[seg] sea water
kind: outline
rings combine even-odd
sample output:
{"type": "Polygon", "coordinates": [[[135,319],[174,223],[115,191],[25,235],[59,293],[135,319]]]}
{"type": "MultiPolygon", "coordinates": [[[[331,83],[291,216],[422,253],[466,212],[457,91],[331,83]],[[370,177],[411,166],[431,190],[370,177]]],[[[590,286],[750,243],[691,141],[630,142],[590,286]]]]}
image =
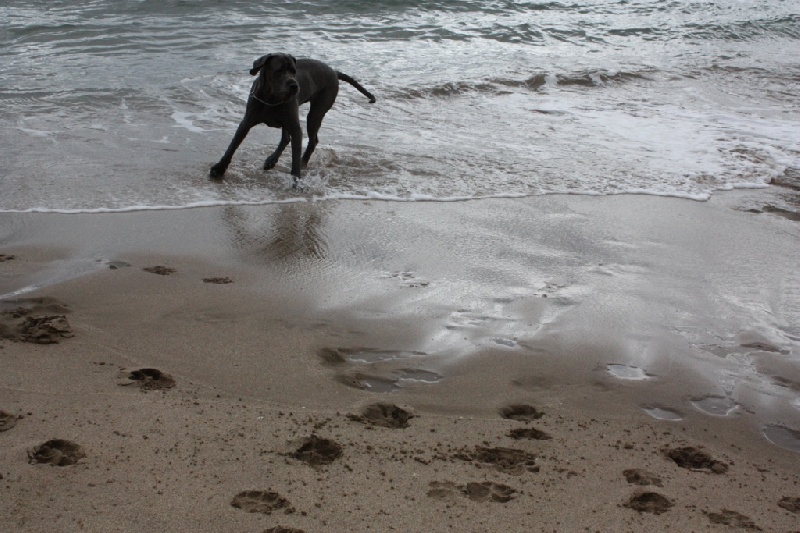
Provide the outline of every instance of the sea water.
{"type": "Polygon", "coordinates": [[[252,205],[318,199],[376,198],[392,201],[441,201],[563,193],[597,195],[631,193],[674,196],[702,200],[721,190],[762,187],[798,174],[800,160],[800,3],[780,0],[500,1],[451,0],[430,2],[349,0],[208,2],[183,0],[101,0],[83,2],[8,0],[0,5],[0,149],[2,156],[0,211],[90,212],[182,208],[211,205],[252,205]],[[263,161],[279,142],[280,130],[258,125],[240,147],[223,181],[209,181],[208,168],[221,157],[243,113],[252,79],[248,72],[255,58],[274,51],[319,59],[356,78],[378,98],[374,105],[343,81],[337,102],[324,120],[318,146],[298,190],[291,187],[289,150],[272,171],[262,171],[263,161]]]}

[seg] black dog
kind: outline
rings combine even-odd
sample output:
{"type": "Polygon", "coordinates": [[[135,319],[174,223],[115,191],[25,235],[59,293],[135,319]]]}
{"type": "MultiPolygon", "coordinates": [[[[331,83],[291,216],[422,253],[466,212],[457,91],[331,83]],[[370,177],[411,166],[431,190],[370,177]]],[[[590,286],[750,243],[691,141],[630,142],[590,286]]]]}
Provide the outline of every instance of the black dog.
{"type": "Polygon", "coordinates": [[[271,127],[282,128],[282,137],[276,150],[265,160],[263,168],[267,170],[274,167],[284,149],[292,141],[292,160],[291,171],[296,183],[301,174],[302,130],[299,119],[299,106],[310,101],[310,109],[307,117],[308,145],[302,157],[302,165],[306,165],[318,142],[317,134],[326,113],[334,104],[339,88],[339,80],[346,81],[369,98],[370,103],[375,103],[375,97],[352,78],[319,61],[308,59],[297,60],[289,54],[270,54],[261,57],[254,62],[250,75],[260,74],[252,86],[245,113],[228,148],[219,162],[211,167],[210,176],[215,179],[223,176],[236,150],[254,125],[263,123],[271,127]]]}

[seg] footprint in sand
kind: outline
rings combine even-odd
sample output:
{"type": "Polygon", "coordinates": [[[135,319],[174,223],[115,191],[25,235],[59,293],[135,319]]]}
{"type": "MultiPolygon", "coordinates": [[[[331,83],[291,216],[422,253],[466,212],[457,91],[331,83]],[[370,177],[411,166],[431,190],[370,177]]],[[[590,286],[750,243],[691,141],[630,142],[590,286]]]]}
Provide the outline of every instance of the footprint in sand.
{"type": "Polygon", "coordinates": [[[378,426],[397,429],[406,428],[409,426],[409,422],[414,416],[411,412],[396,405],[388,403],[375,403],[365,407],[360,415],[349,415],[349,419],[373,426],[378,426]]]}
{"type": "Polygon", "coordinates": [[[387,393],[399,389],[398,380],[381,376],[371,375],[359,372],[347,375],[340,375],[336,377],[337,381],[347,386],[361,390],[379,393],[387,393]]]}
{"type": "Polygon", "coordinates": [[[169,275],[176,272],[174,268],[158,265],[155,266],[143,268],[143,271],[160,275],[169,275]]]}
{"type": "Polygon", "coordinates": [[[15,256],[10,254],[0,254],[0,262],[4,262],[12,260],[16,259],[15,258],[15,256]]]}
{"type": "Polygon", "coordinates": [[[277,510],[283,510],[287,515],[296,512],[288,500],[276,492],[268,491],[251,490],[241,492],[235,496],[231,502],[232,507],[253,513],[262,513],[268,515],[277,510]]]}
{"type": "Polygon", "coordinates": [[[176,385],[175,380],[169,375],[157,369],[151,368],[143,368],[124,372],[124,377],[119,380],[119,385],[125,386],[134,385],[139,386],[142,391],[159,390],[164,390],[172,388],[176,385]]]}
{"type": "Polygon", "coordinates": [[[18,417],[2,410],[0,410],[0,433],[11,429],[17,424],[18,417]]]}
{"type": "Polygon", "coordinates": [[[526,404],[514,404],[501,408],[500,413],[503,418],[525,422],[530,422],[541,418],[545,414],[534,407],[526,404]]]}
{"type": "Polygon", "coordinates": [[[718,513],[704,512],[711,522],[715,524],[721,524],[731,526],[740,529],[747,529],[761,531],[761,528],[756,525],[749,517],[734,511],[724,509],[718,513]]]}
{"type": "Polygon", "coordinates": [[[358,347],[356,348],[324,348],[318,351],[319,356],[325,365],[339,368],[340,372],[335,378],[342,384],[365,391],[379,393],[388,393],[414,383],[434,384],[442,380],[443,376],[435,372],[425,369],[407,366],[409,359],[428,355],[422,352],[372,349],[358,347]]]}
{"type": "Polygon", "coordinates": [[[652,485],[660,487],[662,486],[662,480],[654,474],[646,470],[640,469],[627,469],[622,472],[628,483],[641,486],[648,486],[652,485]]]}
{"type": "Polygon", "coordinates": [[[209,278],[203,278],[202,282],[206,283],[211,284],[227,284],[234,283],[232,282],[234,281],[227,277],[213,277],[209,278]]]}
{"type": "Polygon", "coordinates": [[[681,447],[665,451],[666,456],[675,462],[679,467],[697,471],[705,471],[722,474],[728,471],[728,465],[720,461],[712,459],[708,454],[694,447],[681,447]]]}
{"type": "Polygon", "coordinates": [[[429,489],[427,493],[428,496],[434,499],[441,500],[445,500],[452,499],[461,492],[459,486],[454,483],[447,481],[442,482],[434,481],[429,483],[429,489]]]}
{"type": "Polygon", "coordinates": [[[397,272],[384,272],[380,277],[386,278],[390,278],[399,280],[401,284],[407,287],[412,288],[426,287],[430,285],[429,281],[423,279],[419,279],[414,272],[402,271],[397,272]]]}
{"type": "Polygon", "coordinates": [[[54,344],[60,342],[61,339],[74,336],[70,325],[65,316],[61,315],[52,315],[48,316],[26,317],[20,327],[20,334],[23,341],[41,344],[54,344]]]}
{"type": "Polygon", "coordinates": [[[800,430],[793,429],[780,425],[765,425],[762,429],[762,433],[767,440],[773,444],[782,448],[790,450],[794,452],[800,452],[800,430]]]}
{"type": "Polygon", "coordinates": [[[795,513],[800,514],[800,497],[787,497],[782,498],[778,504],[782,508],[791,512],[795,513]]]}
{"type": "Polygon", "coordinates": [[[345,385],[365,391],[379,393],[386,393],[394,391],[402,387],[401,382],[413,382],[430,384],[439,382],[444,377],[434,372],[422,369],[408,368],[404,368],[388,372],[384,375],[369,374],[361,372],[356,372],[349,374],[343,374],[336,377],[339,382],[345,385]]]}
{"type": "Polygon", "coordinates": [[[126,268],[131,266],[132,265],[128,263],[123,261],[109,261],[106,263],[110,270],[114,270],[122,268],[126,268]]]}
{"type": "Polygon", "coordinates": [[[739,405],[736,401],[729,397],[710,396],[691,399],[691,404],[698,410],[708,415],[724,417],[732,414],[738,410],[739,405]]]}
{"type": "Polygon", "coordinates": [[[468,498],[474,501],[481,502],[493,502],[504,503],[510,501],[516,491],[509,486],[488,481],[486,482],[471,482],[467,484],[463,491],[468,498]]]}
{"type": "Polygon", "coordinates": [[[661,494],[653,492],[636,492],[623,506],[633,509],[641,513],[650,513],[658,515],[667,511],[674,505],[673,502],[661,494]]]}
{"type": "Polygon", "coordinates": [[[302,443],[298,449],[290,455],[296,459],[307,463],[312,466],[318,466],[330,464],[341,456],[343,452],[342,446],[332,440],[319,437],[315,435],[311,435],[310,437],[303,439],[302,443]]]}
{"type": "Polygon", "coordinates": [[[516,449],[500,447],[492,448],[476,446],[473,451],[463,451],[453,455],[454,458],[474,463],[491,465],[500,471],[512,475],[519,475],[525,472],[538,472],[540,467],[535,464],[536,456],[526,451],[516,449]]]}
{"type": "Polygon", "coordinates": [[[423,352],[395,350],[386,350],[358,347],[356,348],[322,348],[318,353],[323,362],[330,365],[338,365],[346,363],[361,364],[366,364],[383,363],[428,355],[423,352]]]}
{"type": "Polygon", "coordinates": [[[49,464],[55,466],[68,466],[77,464],[79,460],[84,458],[86,455],[82,447],[72,441],[60,439],[52,439],[32,449],[29,453],[29,463],[34,464],[49,464]]]}
{"type": "Polygon", "coordinates": [[[55,344],[65,338],[74,337],[70,324],[64,315],[41,315],[42,312],[63,312],[69,308],[52,302],[44,303],[37,301],[38,299],[9,301],[9,303],[22,305],[13,309],[0,310],[0,337],[10,340],[40,344],[55,344]]]}
{"type": "Polygon", "coordinates": [[[607,372],[618,379],[635,381],[642,380],[647,380],[653,378],[653,375],[638,367],[624,364],[607,364],[606,367],[607,372]]]}
{"type": "Polygon", "coordinates": [[[551,436],[545,432],[534,428],[515,428],[510,431],[508,435],[511,438],[519,440],[521,439],[534,440],[552,440],[551,436]]]}
{"type": "Polygon", "coordinates": [[[394,371],[391,373],[398,376],[400,380],[425,383],[436,383],[442,380],[443,376],[435,372],[417,368],[403,368],[394,371]]]}
{"type": "Polygon", "coordinates": [[[505,503],[513,499],[517,491],[509,486],[488,481],[484,482],[471,482],[464,485],[460,485],[447,481],[442,482],[434,481],[429,484],[428,496],[434,499],[441,500],[453,500],[458,496],[462,496],[477,502],[484,502],[505,503]]]}

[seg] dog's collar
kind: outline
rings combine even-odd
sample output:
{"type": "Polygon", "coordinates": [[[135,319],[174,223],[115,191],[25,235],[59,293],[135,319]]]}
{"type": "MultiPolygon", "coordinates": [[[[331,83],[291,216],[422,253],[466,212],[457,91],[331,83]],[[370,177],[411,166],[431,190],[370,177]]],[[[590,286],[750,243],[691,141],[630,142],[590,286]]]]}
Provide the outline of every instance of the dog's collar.
{"type": "Polygon", "coordinates": [[[293,97],[291,96],[285,100],[282,101],[277,103],[269,103],[263,100],[257,96],[256,97],[255,92],[251,92],[249,96],[255,99],[261,103],[266,106],[273,107],[277,106],[282,105],[289,102],[293,97]]]}

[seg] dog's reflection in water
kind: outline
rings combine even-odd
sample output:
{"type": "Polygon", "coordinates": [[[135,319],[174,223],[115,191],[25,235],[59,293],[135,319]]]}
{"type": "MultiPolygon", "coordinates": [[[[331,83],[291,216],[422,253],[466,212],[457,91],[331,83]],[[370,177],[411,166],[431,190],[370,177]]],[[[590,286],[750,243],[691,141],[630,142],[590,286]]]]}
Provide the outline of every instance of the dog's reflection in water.
{"type": "Polygon", "coordinates": [[[267,207],[250,208],[246,207],[228,206],[222,210],[222,220],[231,233],[233,246],[246,256],[268,261],[301,259],[310,260],[321,260],[327,256],[327,244],[324,232],[325,213],[327,208],[323,202],[299,202],[277,206],[273,208],[267,207]]]}

